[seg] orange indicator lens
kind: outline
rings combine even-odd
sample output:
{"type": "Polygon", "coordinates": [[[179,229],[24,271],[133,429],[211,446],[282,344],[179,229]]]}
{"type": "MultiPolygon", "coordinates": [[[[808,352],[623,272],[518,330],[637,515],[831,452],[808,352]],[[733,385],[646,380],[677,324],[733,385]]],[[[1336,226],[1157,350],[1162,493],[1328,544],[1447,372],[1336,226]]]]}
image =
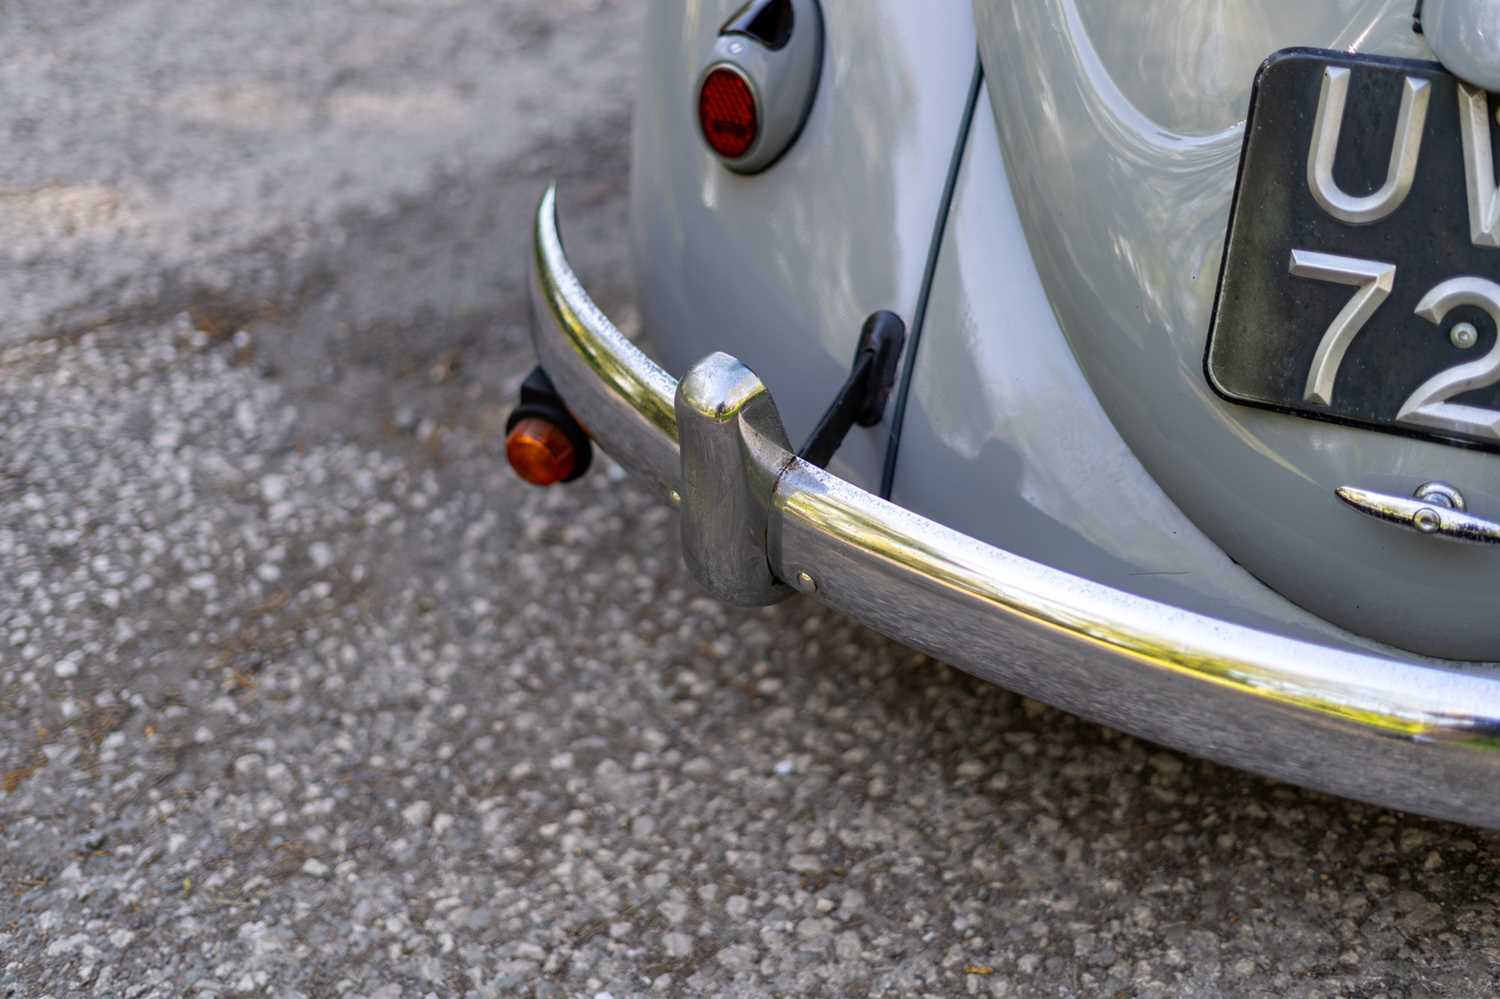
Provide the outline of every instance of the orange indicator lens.
{"type": "Polygon", "coordinates": [[[533,485],[548,486],[564,481],[571,475],[575,467],[576,457],[572,443],[561,429],[544,419],[530,417],[519,421],[507,436],[506,445],[507,460],[519,477],[533,485]]]}

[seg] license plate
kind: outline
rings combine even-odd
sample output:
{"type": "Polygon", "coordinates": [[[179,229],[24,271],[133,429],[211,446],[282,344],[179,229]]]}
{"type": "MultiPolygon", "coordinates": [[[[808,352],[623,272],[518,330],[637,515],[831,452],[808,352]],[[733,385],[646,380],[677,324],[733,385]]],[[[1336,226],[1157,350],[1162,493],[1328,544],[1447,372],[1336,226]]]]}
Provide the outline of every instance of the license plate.
{"type": "Polygon", "coordinates": [[[1457,80],[1435,64],[1297,48],[1275,54],[1263,65],[1256,79],[1204,368],[1214,390],[1230,400],[1310,417],[1500,450],[1500,209],[1495,173],[1498,99],[1457,80]]]}

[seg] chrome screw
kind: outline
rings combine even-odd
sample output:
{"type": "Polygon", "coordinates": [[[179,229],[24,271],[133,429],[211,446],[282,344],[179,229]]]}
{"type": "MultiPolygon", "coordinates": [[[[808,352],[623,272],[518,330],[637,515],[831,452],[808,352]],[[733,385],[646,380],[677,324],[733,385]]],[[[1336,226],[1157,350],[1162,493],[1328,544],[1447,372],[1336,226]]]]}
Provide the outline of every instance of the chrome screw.
{"type": "Polygon", "coordinates": [[[1478,341],[1478,329],[1470,322],[1461,322],[1454,325],[1450,331],[1450,340],[1454,346],[1463,349],[1472,348],[1478,341]]]}
{"type": "MultiPolygon", "coordinates": [[[[1446,509],[1464,512],[1467,508],[1465,499],[1457,489],[1443,482],[1433,481],[1419,486],[1414,492],[1414,498],[1446,509]]],[[[1433,534],[1442,529],[1442,516],[1436,509],[1425,507],[1416,511],[1412,519],[1413,526],[1422,534],[1433,534]]]]}
{"type": "Polygon", "coordinates": [[[813,594],[817,592],[818,586],[817,582],[810,574],[805,571],[800,571],[797,576],[798,584],[798,588],[803,592],[809,594],[813,594]]]}
{"type": "Polygon", "coordinates": [[[1414,498],[1435,505],[1462,512],[1468,511],[1466,501],[1460,491],[1449,484],[1437,481],[1432,481],[1419,486],[1413,493],[1414,498]]]}

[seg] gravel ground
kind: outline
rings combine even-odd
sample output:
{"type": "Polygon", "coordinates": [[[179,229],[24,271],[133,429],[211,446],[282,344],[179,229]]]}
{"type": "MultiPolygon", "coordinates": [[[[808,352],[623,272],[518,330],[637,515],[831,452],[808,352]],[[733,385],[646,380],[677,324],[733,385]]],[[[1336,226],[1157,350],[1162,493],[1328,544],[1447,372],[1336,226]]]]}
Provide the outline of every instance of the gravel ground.
{"type": "Polygon", "coordinates": [[[328,0],[321,4],[77,0],[0,9],[0,234],[0,567],[0,986],[8,996],[208,996],[1061,995],[1470,996],[1495,994],[1500,945],[1494,835],[1331,799],[1163,751],[984,685],[799,601],[750,613],[702,599],[679,567],[674,516],[608,465],[568,491],[529,491],[505,474],[498,441],[509,398],[528,366],[522,272],[528,212],[547,177],[559,176],[585,272],[609,309],[630,316],[629,267],[621,231],[635,4],[627,0],[328,0]]]}

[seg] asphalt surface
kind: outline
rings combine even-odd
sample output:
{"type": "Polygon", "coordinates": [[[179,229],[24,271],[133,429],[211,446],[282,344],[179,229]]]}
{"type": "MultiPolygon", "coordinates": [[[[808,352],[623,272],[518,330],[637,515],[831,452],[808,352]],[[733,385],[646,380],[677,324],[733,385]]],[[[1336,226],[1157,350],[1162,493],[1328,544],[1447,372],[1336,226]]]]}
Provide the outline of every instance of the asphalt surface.
{"type": "Polygon", "coordinates": [[[571,242],[601,303],[630,324],[632,280],[622,232],[636,5],[626,0],[329,0],[323,3],[133,0],[28,1],[0,10],[0,512],[0,990],[10,996],[221,996],[1050,995],[1479,996],[1497,991],[1499,837],[1278,785],[1174,754],[991,688],[800,601],[747,613],[701,598],[679,565],[674,515],[608,465],[567,491],[531,491],[505,473],[499,439],[510,396],[528,367],[523,276],[529,211],[548,178],[560,178],[571,242]]]}

